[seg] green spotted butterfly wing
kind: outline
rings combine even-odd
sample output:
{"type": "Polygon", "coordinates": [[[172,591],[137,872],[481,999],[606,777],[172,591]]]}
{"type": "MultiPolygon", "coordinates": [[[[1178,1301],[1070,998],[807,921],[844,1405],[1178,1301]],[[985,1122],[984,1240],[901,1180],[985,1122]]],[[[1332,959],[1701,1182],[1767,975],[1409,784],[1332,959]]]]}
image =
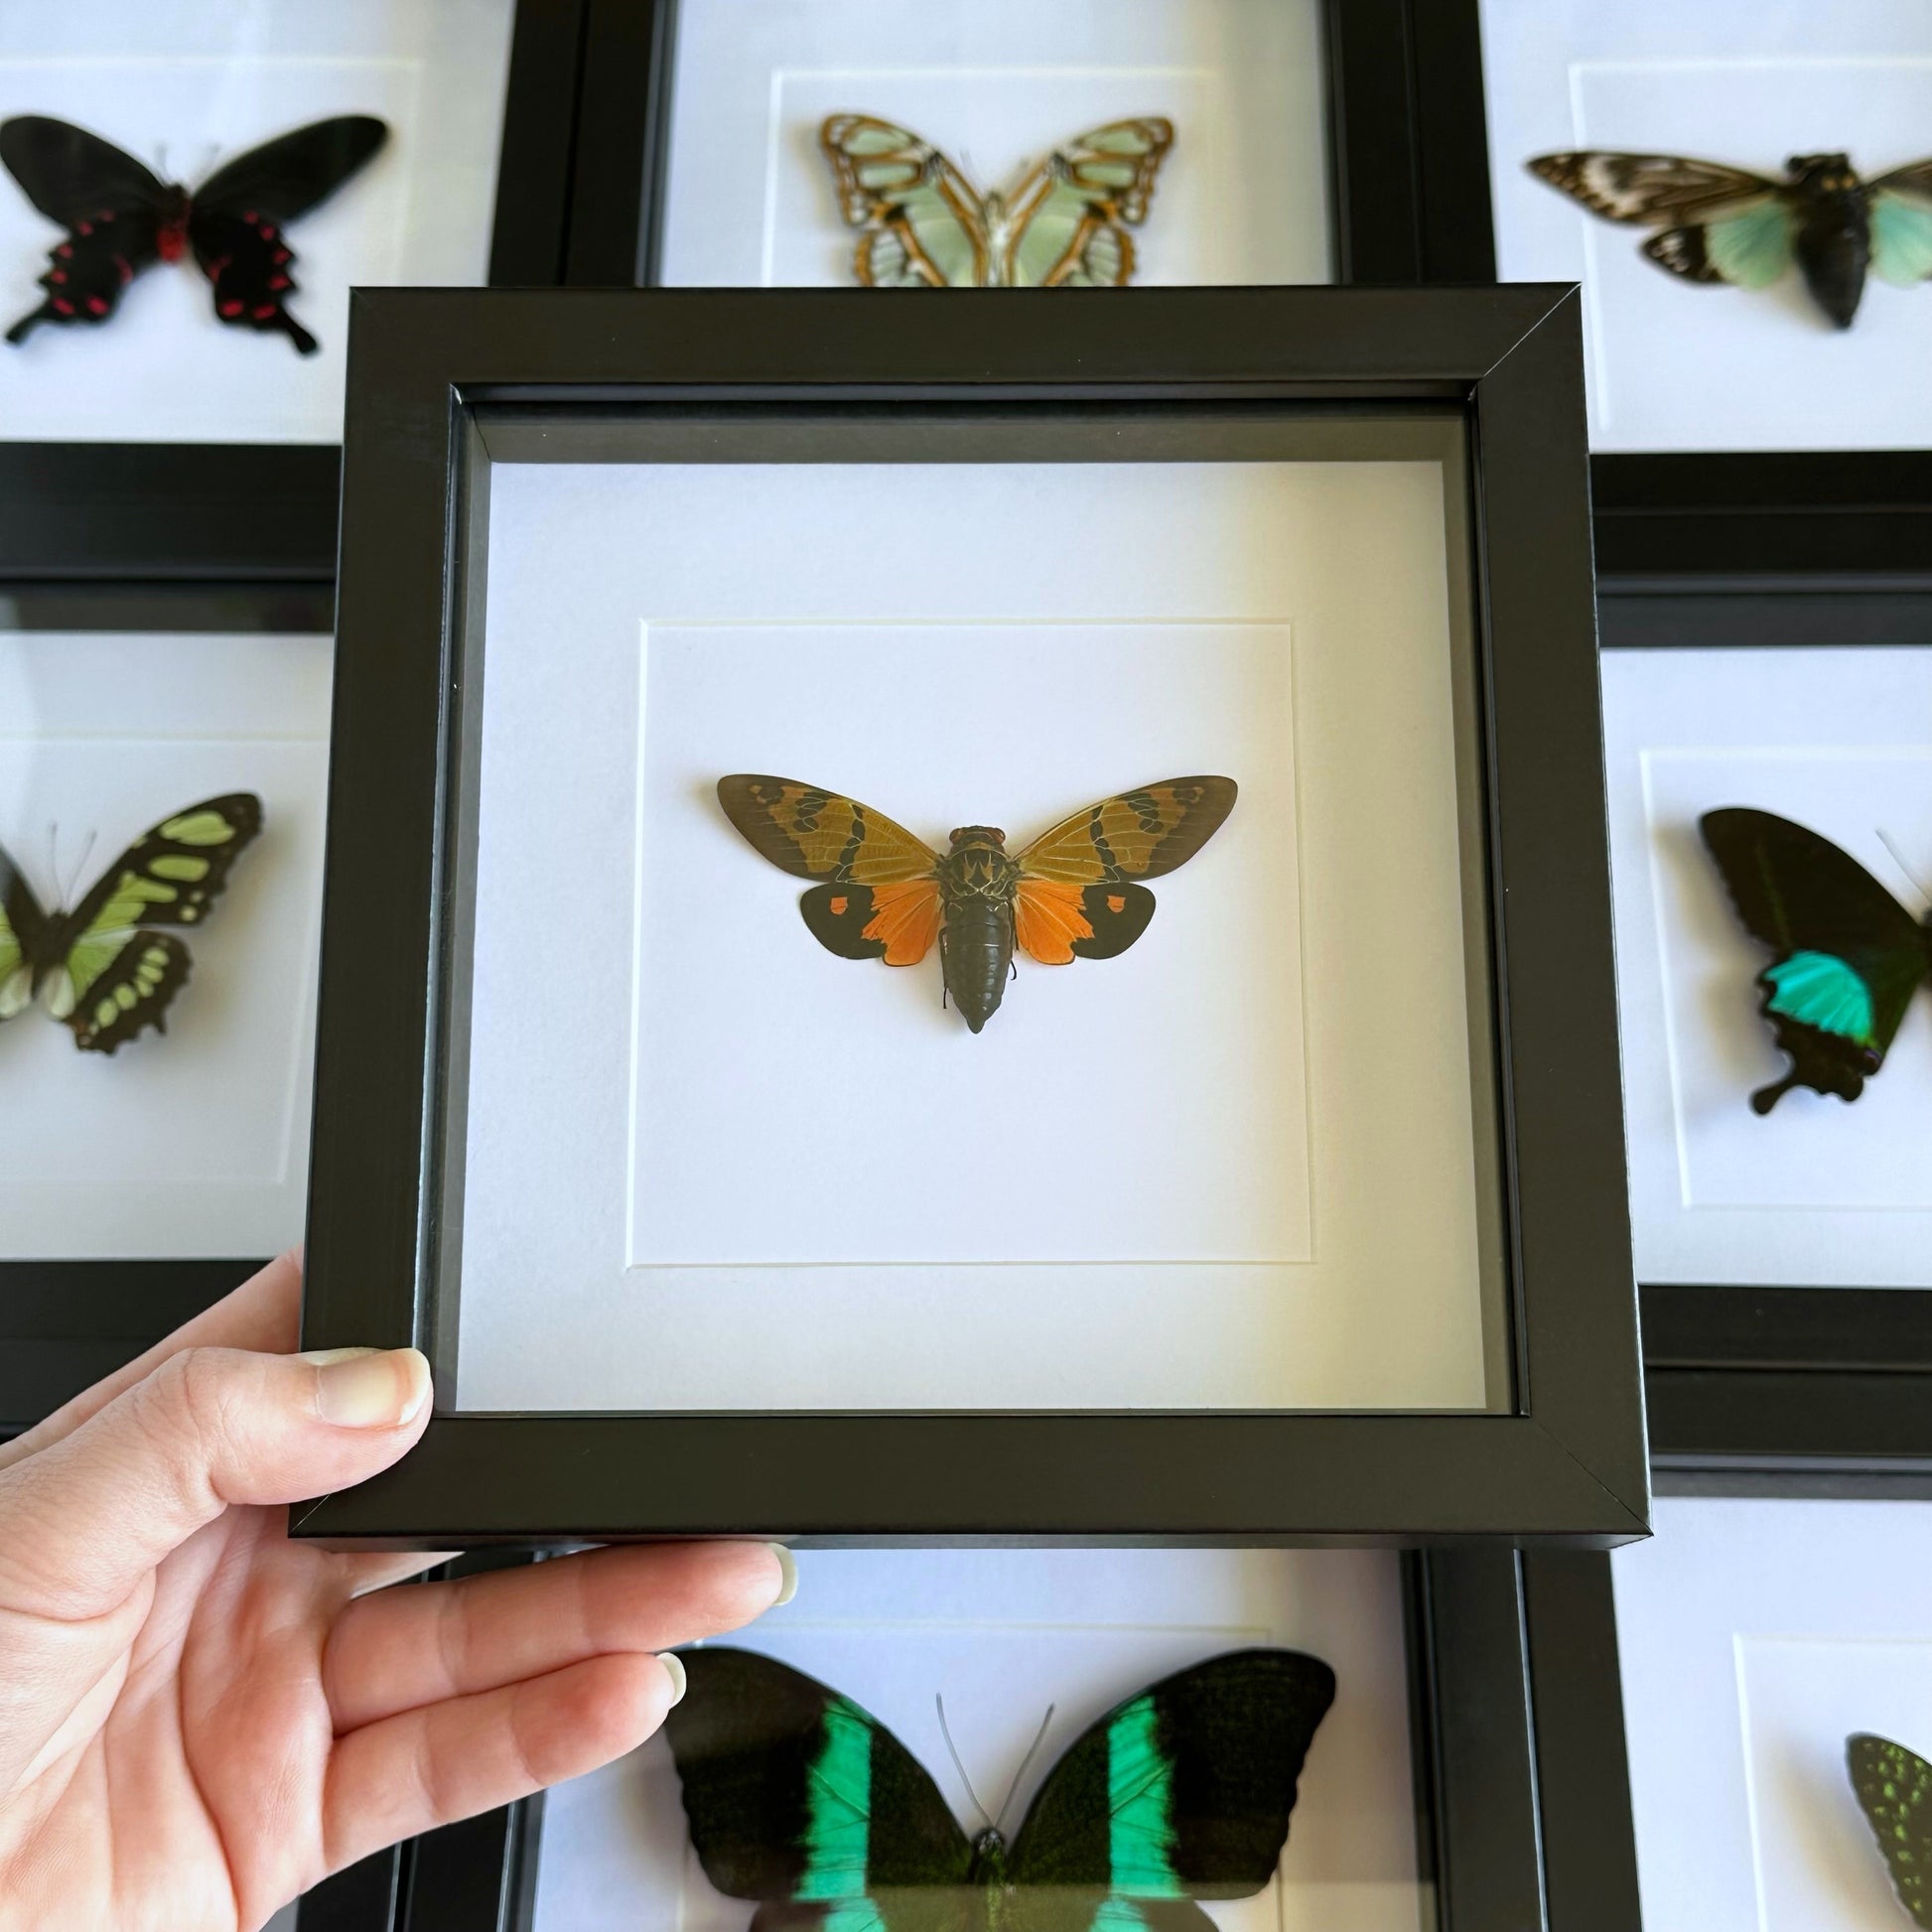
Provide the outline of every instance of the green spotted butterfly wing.
{"type": "Polygon", "coordinates": [[[1128,229],[1145,220],[1157,174],[1174,140],[1172,124],[1160,117],[1140,117],[1106,124],[1073,137],[1029,171],[1011,194],[981,194],[942,151],[908,129],[867,114],[830,115],[820,128],[820,146],[832,171],[844,219],[862,232],[853,261],[859,282],[870,287],[1123,286],[1132,276],[1136,253],[1128,229]]]}
{"type": "Polygon", "coordinates": [[[1009,1853],[996,1827],[969,1843],[926,1773],[895,1737],[852,1701],[780,1663],[740,1650],[706,1648],[683,1654],[691,1686],[665,1723],[696,1850],[710,1880],[729,1895],[758,1900],[757,1932],[825,1926],[836,1932],[988,1932],[995,1924],[1044,1932],[1209,1932],[1193,1900],[1246,1896],[1263,1887],[1279,1863],[1304,1757],[1333,1695],[1333,1673],[1317,1659],[1278,1649],[1234,1652],[1175,1674],[1117,1707],[1080,1737],[1046,1777],[1009,1853]]]}
{"type": "Polygon", "coordinates": [[[1699,827],[1744,926],[1775,955],[1757,977],[1762,1010],[1791,1065],[1785,1078],[1752,1094],[1751,1107],[1762,1115],[1796,1085],[1856,1101],[1866,1079],[1877,1072],[1919,985],[1932,970],[1932,931],[1914,919],[1869,873],[1832,842],[1794,822],[1751,808],[1726,808],[1703,815],[1699,827]]]}
{"type": "Polygon", "coordinates": [[[1917,1926],[1932,1929],[1932,1766],[1916,1753],[1889,1739],[1860,1732],[1847,1738],[1847,1763],[1852,1785],[1872,1831],[1901,1904],[1917,1926]]]}
{"type": "Polygon", "coordinates": [[[235,793],[201,801],[155,826],[113,861],[71,912],[45,913],[13,861],[0,851],[0,1021],[15,1017],[38,997],[51,1015],[69,1026],[78,1048],[111,1054],[148,1026],[164,1032],[166,1010],[188,979],[192,963],[186,944],[167,927],[199,924],[223,889],[235,860],[262,828],[261,802],[253,794],[235,793]]]}

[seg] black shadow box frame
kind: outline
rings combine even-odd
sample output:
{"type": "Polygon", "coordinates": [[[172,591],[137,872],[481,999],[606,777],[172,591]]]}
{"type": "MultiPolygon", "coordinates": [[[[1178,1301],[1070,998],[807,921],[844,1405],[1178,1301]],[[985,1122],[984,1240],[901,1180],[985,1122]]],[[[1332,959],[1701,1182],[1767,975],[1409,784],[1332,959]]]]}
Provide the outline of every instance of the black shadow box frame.
{"type": "MultiPolygon", "coordinates": [[[[1472,1550],[1412,1554],[1404,1559],[1419,1873],[1427,1932],[1626,1932],[1637,1924],[1635,1869],[1607,1558],[1592,1553],[1472,1550]]],[[[298,1932],[534,1932],[542,1795],[377,1854],[323,1883],[301,1901],[298,1932]]]]}
{"type": "MultiPolygon", "coordinates": [[[[338,445],[69,442],[0,442],[0,584],[38,579],[301,581],[329,577],[335,565],[341,459],[338,445]]],[[[516,0],[487,278],[491,286],[553,285],[561,278],[587,0],[516,0]]]]}
{"type": "MultiPolygon", "coordinates": [[[[0,1438],[24,1429],[142,1352],[262,1267],[262,1258],[0,1260],[0,1438]]],[[[0,628],[56,633],[124,631],[141,636],[140,648],[166,650],[168,632],[250,632],[313,635],[331,629],[334,587],[324,583],[274,585],[0,584],[0,628]]]]}
{"type": "MultiPolygon", "coordinates": [[[[1711,494],[1664,511],[1597,500],[1600,643],[1604,649],[1765,647],[1904,647],[1932,643],[1932,455],[1886,453],[1841,457],[1628,458],[1618,463],[1678,466],[1677,481],[1693,484],[1701,473],[1711,494]],[[1799,477],[1839,479],[1840,500],[1800,502],[1799,477]]],[[[1641,1285],[1642,1331],[1653,1468],[1659,1491],[1707,1493],[1732,1469],[1743,1493],[1853,1495],[1932,1492],[1932,1289],[1712,1285],[1641,1285]]]]}
{"type": "Polygon", "coordinates": [[[1472,291],[1145,290],[1096,341],[1077,310],[1049,295],[960,292],[907,330],[878,292],[362,292],[353,322],[304,1345],[440,1343],[455,1312],[437,1305],[446,1051],[465,1024],[463,745],[475,707],[488,490],[493,462],[619,460],[667,408],[811,411],[829,451],[852,413],[892,402],[1048,412],[1190,411],[1440,412],[1467,432],[1474,657],[1483,691],[1468,821],[1479,874],[1470,930],[1488,937],[1498,1118],[1499,1293],[1511,1395],[1484,1413],[457,1414],[441,1410],[402,1466],[303,1513],[295,1533],[331,1541],[452,1547],[496,1542],[762,1532],[813,1541],[1418,1541],[1498,1536],[1609,1544],[1646,1533],[1647,1496],[1622,1147],[1575,290],[1528,286],[1472,291]]]}
{"type": "MultiPolygon", "coordinates": [[[[1476,0],[1322,0],[1321,17],[1326,62],[1332,233],[1337,281],[1354,285],[1491,281],[1494,273],[1476,0]]],[[[657,284],[678,0],[588,0],[590,12],[565,278],[573,286],[626,287],[657,284]]]]}

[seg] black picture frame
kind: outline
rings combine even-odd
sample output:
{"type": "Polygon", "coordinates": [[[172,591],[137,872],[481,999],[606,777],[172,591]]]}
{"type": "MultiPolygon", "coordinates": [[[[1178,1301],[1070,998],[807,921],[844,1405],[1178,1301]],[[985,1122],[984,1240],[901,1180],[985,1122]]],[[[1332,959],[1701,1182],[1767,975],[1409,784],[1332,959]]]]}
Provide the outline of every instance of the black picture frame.
{"type": "MultiPolygon", "coordinates": [[[[0,1259],[0,1438],[25,1429],[141,1353],[254,1273],[268,1257],[212,1257],[204,1259],[0,1259]]],[[[250,632],[309,635],[329,632],[333,621],[333,583],[207,584],[34,583],[0,587],[0,630],[98,632],[121,630],[146,637],[148,648],[166,649],[166,632],[250,632]]]]}
{"type": "MultiPolygon", "coordinates": [[[[336,557],[341,449],[336,445],[0,442],[0,584],[40,580],[306,582],[331,576],[336,557]]],[[[504,108],[488,274],[491,286],[551,285],[559,280],[565,255],[572,148],[588,0],[516,0],[504,108]]]]}
{"type": "MultiPolygon", "coordinates": [[[[1331,216],[1337,282],[1365,285],[1491,281],[1494,276],[1476,0],[1321,0],[1327,76],[1331,216]]],[[[657,285],[678,0],[591,0],[565,281],[572,286],[624,287],[657,285]]]]}
{"type": "Polygon", "coordinates": [[[1485,700],[1483,832],[1506,1064],[1499,1064],[1515,1412],[1461,1414],[435,1415],[422,1444],[397,1470],[302,1512],[294,1533],[345,1543],[469,1544],[764,1531],[803,1539],[1384,1540],[1499,1536],[1608,1544],[1645,1533],[1646,1501],[1610,963],[1609,914],[1574,289],[1457,290],[1144,290],[1099,343],[1052,296],[960,292],[907,332],[876,291],[363,292],[357,297],[346,458],[321,1023],[303,1345],[438,1343],[426,1237],[443,1212],[427,1126],[441,1105],[443,938],[455,932],[448,754],[464,713],[460,650],[479,629],[490,464],[621,452],[624,435],[681,403],[817,410],[816,422],[910,397],[952,408],[1271,408],[1440,410],[1469,430],[1473,567],[1485,700]],[[683,1473],[668,1489],[637,1474],[668,1465],[683,1473]]]}
{"type": "MultiPolygon", "coordinates": [[[[1589,1553],[1471,1550],[1412,1553],[1403,1559],[1419,1874],[1431,1932],[1626,1932],[1637,1923],[1635,1869],[1607,1558],[1589,1553]]],[[[431,1834],[347,1868],[303,1897],[298,1932],[533,1932],[543,1800],[542,1796],[431,1834]]]]}
{"type": "MultiPolygon", "coordinates": [[[[1932,644],[1932,454],[1916,452],[1846,456],[1626,458],[1616,462],[1651,469],[1658,495],[1596,501],[1600,645],[1605,651],[1655,648],[1908,647],[1932,644]]],[[[1640,1284],[1649,1436],[1658,1492],[1735,1479],[1742,1493],[1801,1493],[1763,1486],[1802,1478],[1825,1486],[1802,1493],[1932,1493],[1932,1289],[1640,1284]]]]}

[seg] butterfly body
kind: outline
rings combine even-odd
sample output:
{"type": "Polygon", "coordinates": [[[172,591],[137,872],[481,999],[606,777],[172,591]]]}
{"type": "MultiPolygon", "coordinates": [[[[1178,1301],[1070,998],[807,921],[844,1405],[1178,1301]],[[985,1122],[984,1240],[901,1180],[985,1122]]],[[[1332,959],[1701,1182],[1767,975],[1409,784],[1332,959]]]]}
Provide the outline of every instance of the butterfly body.
{"type": "Polygon", "coordinates": [[[866,114],[837,114],[822,123],[819,142],[831,168],[845,220],[863,231],[853,262],[859,282],[871,287],[1037,287],[1122,286],[1132,277],[1136,255],[1128,230],[1145,220],[1156,175],[1173,140],[1173,124],[1154,116],[1114,122],[1076,136],[1029,170],[1011,193],[979,192],[941,151],[907,129],[866,114]]]}
{"type": "Polygon", "coordinates": [[[691,1691],[665,1721],[696,1851],[711,1882],[728,1895],[759,1901],[753,1932],[1213,1932],[1195,1900],[1251,1896],[1276,1872],[1306,1753],[1334,1694],[1333,1672],[1319,1660],[1292,1650],[1230,1652],[1170,1676],[1117,1706],[1081,1734],[1046,1775],[1011,1843],[994,1820],[969,1841],[919,1760],[856,1702],[777,1661],[751,1652],[709,1646],[683,1653],[691,1691]]]}
{"type": "Polygon", "coordinates": [[[131,155],[85,130],[50,116],[19,116],[0,123],[0,159],[41,212],[67,230],[41,279],[45,300],[6,333],[17,345],[42,325],[96,325],[111,318],[126,287],[149,265],[192,257],[210,283],[216,318],[226,325],[285,335],[301,354],[313,353],[319,345],[286,308],[296,284],[284,226],[328,197],[376,153],[388,136],[384,122],[368,116],[341,116],[298,129],[236,157],[196,191],[162,181],[131,155]]]}
{"type": "Polygon", "coordinates": [[[1704,814],[1699,827],[1743,925],[1775,955],[1757,976],[1761,1011],[1791,1063],[1785,1078],[1752,1094],[1752,1110],[1765,1115],[1785,1093],[1799,1084],[1849,1102],[1860,1097],[1866,1079],[1876,1074],[1920,985],[1932,976],[1932,913],[1916,918],[1859,863],[1830,841],[1791,820],[1748,808],[1727,808],[1704,814]]]}
{"type": "Polygon", "coordinates": [[[901,827],[848,796],[776,776],[735,773],[718,781],[719,800],[732,824],[768,860],[793,876],[822,882],[800,897],[801,916],[818,941],[840,957],[913,966],[937,943],[946,993],[976,1035],[1001,1004],[1018,948],[1040,965],[1117,956],[1136,941],[1153,916],[1155,898],[1139,881],[1173,870],[1193,856],[1225,819],[1237,796],[1234,781],[1218,775],[1173,779],[1110,797],[1059,823],[1017,855],[1006,852],[1004,832],[986,825],[956,828],[942,857],[901,827]]]}
{"type": "Polygon", "coordinates": [[[1795,263],[1817,308],[1841,331],[1852,326],[1870,274],[1902,288],[1932,275],[1932,160],[1920,161],[1866,181],[1842,151],[1788,158],[1782,179],[1686,157],[1591,150],[1537,156],[1529,171],[1606,219],[1658,228],[1640,250],[1649,261],[1685,281],[1759,289],[1773,284],[1795,263]]]}
{"type": "Polygon", "coordinates": [[[148,1026],[165,1033],[165,1012],[189,978],[192,961],[185,943],[166,927],[199,924],[222,890],[233,862],[262,828],[260,800],[239,792],[207,799],[161,822],[123,853],[70,910],[46,911],[11,858],[0,849],[0,1023],[18,1016],[38,1000],[52,1017],[69,1027],[78,1048],[111,1054],[148,1026]]]}

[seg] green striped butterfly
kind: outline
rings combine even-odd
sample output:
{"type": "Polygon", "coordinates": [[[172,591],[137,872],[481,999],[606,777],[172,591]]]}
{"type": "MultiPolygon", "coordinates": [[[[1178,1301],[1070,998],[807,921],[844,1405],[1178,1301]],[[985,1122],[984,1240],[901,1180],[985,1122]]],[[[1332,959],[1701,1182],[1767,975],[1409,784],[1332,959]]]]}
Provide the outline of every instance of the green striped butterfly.
{"type": "Polygon", "coordinates": [[[1932,1764],[1902,1745],[1874,1734],[1859,1733],[1847,1738],[1847,1762],[1852,1785],[1884,1859],[1899,1901],[1917,1926],[1932,1929],[1932,1764]]]}
{"type": "Polygon", "coordinates": [[[1744,926],[1776,955],[1757,976],[1762,1011],[1791,1066],[1783,1079],[1752,1094],[1752,1110],[1764,1115],[1795,1085],[1853,1102],[1879,1067],[1920,984],[1932,973],[1932,915],[1918,921],[1866,870],[1832,842],[1790,820],[1749,808],[1725,808],[1703,815],[1699,827],[1744,926]]]}
{"type": "Polygon", "coordinates": [[[1074,137],[1028,171],[1011,193],[978,193],[946,155],[910,131],[873,116],[848,113],[829,116],[820,129],[820,144],[834,175],[843,214],[850,225],[865,230],[854,254],[857,277],[867,287],[1089,287],[1126,285],[1133,273],[1136,252],[1127,229],[1144,221],[1157,172],[1173,142],[1173,124],[1157,116],[1116,121],[1074,137]]]}
{"type": "Polygon", "coordinates": [[[751,1932],[1213,1932],[1196,1900],[1248,1897],[1267,1883],[1279,1863],[1306,1752],[1335,1691],[1327,1664],[1293,1650],[1253,1649],[1224,1654],[1166,1678],[1115,1708],[1077,1739],[1043,1780],[1010,1849],[993,1819],[970,1842],[923,1767],[892,1733],[853,1701],[777,1661],[745,1650],[707,1647],[683,1653],[689,1693],[665,1721],[695,1847],[710,1881],[727,1895],[759,1902],[751,1932]]]}
{"type": "Polygon", "coordinates": [[[38,995],[49,1014],[71,1029],[77,1048],[110,1054],[148,1026],[165,1033],[164,1013],[190,975],[191,956],[180,938],[157,927],[199,924],[221,890],[239,853],[260,833],[261,801],[251,793],[236,793],[206,799],[159,823],[118,857],[70,912],[45,910],[12,859],[0,848],[0,1023],[21,1014],[38,995]]]}
{"type": "Polygon", "coordinates": [[[1640,252],[1657,266],[1686,281],[1761,289],[1780,279],[1795,262],[1815,303],[1839,330],[1852,326],[1869,272],[1892,285],[1905,288],[1932,275],[1932,158],[1863,181],[1842,151],[1788,158],[1783,181],[1717,163],[1664,154],[1579,151],[1538,156],[1526,164],[1534,175],[1608,220],[1657,228],[1640,252]]]}

